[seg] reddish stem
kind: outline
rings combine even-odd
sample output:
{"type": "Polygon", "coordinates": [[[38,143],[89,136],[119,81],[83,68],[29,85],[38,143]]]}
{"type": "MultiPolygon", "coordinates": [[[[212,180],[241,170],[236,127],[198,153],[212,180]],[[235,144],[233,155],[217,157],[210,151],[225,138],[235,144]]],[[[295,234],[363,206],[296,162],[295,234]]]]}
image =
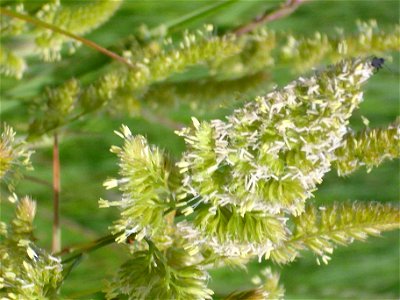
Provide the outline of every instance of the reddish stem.
{"type": "Polygon", "coordinates": [[[309,0],[288,0],[287,2],[275,10],[266,12],[265,14],[256,18],[249,23],[241,26],[234,30],[235,35],[239,36],[249,32],[253,30],[257,27],[268,22],[274,21],[282,18],[292,13],[302,4],[309,0]]]}
{"type": "Polygon", "coordinates": [[[61,246],[61,239],[60,218],[59,207],[60,185],[60,166],[59,153],[58,138],[57,133],[54,133],[53,156],[53,222],[52,245],[52,253],[60,252],[61,246]]]}
{"type": "Polygon", "coordinates": [[[124,58],[111,51],[110,51],[103,47],[89,40],[74,34],[58,27],[52,24],[44,22],[38,19],[33,18],[27,15],[22,14],[0,7],[0,14],[15,18],[17,18],[41,27],[46,28],[53,31],[66,36],[70,38],[78,41],[85,45],[94,49],[97,51],[102,53],[132,68],[135,68],[132,64],[124,58]]]}

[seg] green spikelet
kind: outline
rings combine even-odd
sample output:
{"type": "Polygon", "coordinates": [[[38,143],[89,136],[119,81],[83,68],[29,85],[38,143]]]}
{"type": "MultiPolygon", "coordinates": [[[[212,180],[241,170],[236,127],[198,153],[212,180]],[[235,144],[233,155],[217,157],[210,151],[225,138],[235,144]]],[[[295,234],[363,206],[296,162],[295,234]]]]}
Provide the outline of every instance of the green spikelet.
{"type": "MultiPolygon", "coordinates": [[[[25,59],[13,49],[12,45],[7,45],[2,39],[0,47],[0,74],[21,79],[27,67],[25,59]]],[[[11,37],[17,36],[25,32],[27,29],[26,23],[24,21],[14,18],[9,18],[2,16],[0,19],[0,26],[1,34],[2,38],[11,37]]],[[[24,13],[24,5],[20,3],[13,6],[7,6],[7,8],[13,11],[20,13],[24,13]]]]}
{"type": "Polygon", "coordinates": [[[36,203],[26,196],[20,200],[16,199],[17,203],[17,207],[15,217],[11,222],[11,226],[3,232],[4,239],[0,245],[0,256],[1,260],[0,277],[0,296],[4,299],[58,299],[58,290],[62,281],[62,266],[60,260],[50,255],[43,250],[34,245],[32,241],[33,237],[33,221],[36,209],[36,203]]]}
{"type": "Polygon", "coordinates": [[[0,47],[0,73],[5,75],[14,77],[18,79],[21,79],[23,74],[27,67],[25,60],[19,56],[14,53],[10,51],[5,47],[0,47]]]}
{"type": "Polygon", "coordinates": [[[277,46],[276,36],[275,32],[270,30],[260,29],[253,33],[241,36],[237,39],[237,43],[240,47],[241,51],[237,54],[221,61],[214,61],[210,63],[210,72],[211,74],[220,76],[224,78],[239,78],[239,77],[252,75],[258,72],[267,70],[269,68],[274,65],[273,51],[277,46]]]}
{"type": "Polygon", "coordinates": [[[30,137],[33,137],[62,125],[66,122],[76,103],[75,102],[80,93],[81,89],[77,80],[73,79],[66,82],[58,88],[51,89],[47,89],[45,95],[40,99],[43,103],[42,112],[41,116],[36,118],[30,125],[29,129],[30,137]]]}
{"type": "MultiPolygon", "coordinates": [[[[0,25],[2,37],[10,37],[7,41],[2,41],[2,46],[0,49],[0,73],[20,79],[27,68],[27,66],[24,56],[31,55],[35,51],[46,61],[53,61],[61,59],[61,51],[64,44],[68,44],[72,53],[79,44],[79,43],[63,35],[41,27],[33,26],[18,18],[2,16],[0,25]],[[34,47],[31,52],[25,49],[29,43],[34,47]],[[21,41],[25,41],[22,46],[18,46],[21,41]]],[[[88,2],[65,3],[57,0],[58,1],[44,1],[41,3],[20,3],[7,6],[6,9],[34,18],[76,35],[83,35],[97,28],[109,19],[121,5],[122,0],[103,0],[88,2]],[[36,4],[40,6],[33,9],[28,9],[36,4]]]]}
{"type": "MultiPolygon", "coordinates": [[[[24,21],[14,18],[1,17],[0,22],[0,27],[2,35],[2,37],[6,37],[19,35],[26,31],[27,29],[26,24],[24,21]]],[[[17,3],[19,4],[5,6],[7,7],[6,8],[19,13],[26,13],[25,11],[24,4],[22,3],[17,3]]]]}
{"type": "Polygon", "coordinates": [[[358,32],[352,35],[350,34],[345,35],[343,31],[336,36],[330,36],[316,32],[313,37],[303,37],[289,36],[286,45],[282,46],[280,58],[287,63],[295,67],[296,71],[305,71],[326,61],[334,63],[345,57],[353,57],[368,56],[372,53],[376,55],[382,55],[388,52],[400,50],[400,26],[396,25],[386,31],[379,29],[376,21],[372,20],[368,22],[357,22],[358,32]]]}
{"type": "Polygon", "coordinates": [[[195,216],[192,224],[185,222],[178,223],[181,233],[189,241],[186,247],[193,250],[193,253],[204,250],[204,246],[210,249],[219,257],[224,256],[228,258],[239,258],[243,259],[258,256],[259,260],[263,255],[268,256],[276,243],[280,243],[287,239],[287,231],[285,223],[286,219],[281,215],[276,215],[270,214],[260,211],[251,211],[247,212],[243,215],[239,214],[236,207],[231,205],[226,205],[216,209],[215,214],[210,206],[203,206],[195,211],[195,216]]]}
{"type": "Polygon", "coordinates": [[[206,287],[208,276],[207,272],[200,266],[192,263],[193,259],[183,249],[170,247],[171,248],[162,253],[148,241],[150,246],[149,250],[135,252],[132,256],[120,269],[115,279],[108,283],[106,290],[106,299],[113,299],[118,296],[126,295],[131,299],[174,299],[178,300],[195,299],[211,299],[212,291],[206,287]]]}
{"type": "Polygon", "coordinates": [[[374,70],[369,60],[346,60],[308,78],[300,78],[284,87],[257,98],[229,116],[227,122],[216,120],[201,123],[193,118],[194,129],[187,128],[177,133],[185,138],[188,150],[177,164],[183,175],[181,198],[187,198],[187,207],[181,211],[185,214],[194,213],[194,226],[213,248],[216,253],[228,253],[232,256],[256,255],[260,257],[269,256],[269,252],[286,239],[283,212],[299,216],[304,210],[305,200],[310,197],[335,159],[335,149],[341,146],[343,137],[347,130],[348,120],[354,110],[362,100],[361,85],[372,75],[374,70]],[[256,215],[261,211],[263,222],[256,215]]]}
{"type": "Polygon", "coordinates": [[[125,141],[123,148],[112,146],[111,151],[119,156],[120,160],[120,174],[122,178],[118,179],[109,179],[103,184],[108,188],[118,187],[123,193],[121,201],[110,201],[100,200],[100,207],[117,206],[121,208],[121,218],[111,227],[114,233],[121,232],[125,233],[116,240],[123,243],[129,235],[137,232],[136,240],[140,240],[146,236],[151,237],[157,233],[166,226],[166,221],[164,217],[165,212],[174,206],[174,196],[171,190],[171,183],[169,179],[171,169],[164,155],[158,148],[149,146],[145,138],[141,136],[132,136],[127,126],[122,126],[121,132],[117,132],[125,141]]]}
{"type": "Polygon", "coordinates": [[[362,166],[366,166],[368,172],[374,167],[379,166],[384,161],[388,159],[400,158],[400,118],[396,122],[385,129],[370,129],[368,128],[359,133],[355,133],[351,132],[345,136],[344,142],[343,146],[337,149],[336,152],[337,159],[334,163],[334,166],[337,170],[339,176],[347,175],[353,172],[362,166]]]}
{"type": "MultiPolygon", "coordinates": [[[[67,5],[61,5],[60,2],[48,3],[36,14],[36,17],[44,22],[52,24],[71,33],[78,35],[83,35],[97,28],[110,18],[120,6],[122,2],[121,0],[101,0],[99,1],[67,5]]],[[[60,59],[60,53],[63,43],[69,40],[65,36],[46,30],[42,30],[38,29],[36,36],[36,44],[40,53],[44,60],[51,61],[60,59]]]]}
{"type": "Polygon", "coordinates": [[[2,131],[0,138],[0,179],[6,183],[7,183],[9,190],[13,191],[16,184],[22,176],[21,169],[26,169],[31,170],[32,166],[30,161],[30,157],[33,152],[26,147],[24,141],[15,138],[16,133],[11,127],[4,123],[1,129],[2,131]]]}
{"type": "MultiPolygon", "coordinates": [[[[118,97],[118,101],[115,101],[113,109],[126,110],[130,111],[134,110],[140,105],[140,101],[150,85],[164,80],[174,74],[185,72],[190,66],[205,64],[211,61],[220,61],[239,52],[241,47],[237,45],[235,37],[230,35],[219,37],[211,35],[212,27],[206,26],[204,30],[193,33],[185,32],[178,46],[172,45],[154,55],[147,53],[141,61],[135,63],[135,69],[127,72],[126,77],[123,81],[124,85],[121,93],[122,97],[118,97]],[[127,97],[125,96],[133,93],[136,97],[127,97]]],[[[166,39],[167,45],[173,41],[166,39]]]]}
{"type": "Polygon", "coordinates": [[[192,110],[201,111],[205,113],[212,109],[216,109],[222,107],[233,107],[232,95],[236,96],[234,104],[236,104],[246,96],[255,96],[261,94],[267,90],[269,77],[265,72],[259,72],[254,74],[245,76],[238,79],[217,80],[216,78],[197,80],[193,80],[173,83],[161,83],[152,85],[143,97],[143,102],[147,104],[153,109],[164,109],[167,107],[178,107],[182,105],[189,105],[192,110]]]}
{"type": "Polygon", "coordinates": [[[178,133],[185,138],[188,149],[182,160],[178,164],[185,177],[183,183],[186,193],[200,198],[202,202],[216,206],[230,204],[237,206],[240,214],[256,209],[277,213],[284,208],[296,215],[303,211],[304,202],[321,181],[324,174],[330,170],[330,162],[336,159],[334,150],[340,146],[351,114],[362,100],[361,84],[373,74],[373,68],[368,60],[347,60],[309,78],[300,78],[282,89],[271,92],[248,103],[228,117],[228,122],[217,120],[201,123],[194,119],[194,129],[185,129],[178,133]]]}
{"type": "MultiPolygon", "coordinates": [[[[78,93],[76,88],[70,90],[70,94],[74,93],[75,97],[70,103],[75,103],[76,107],[65,121],[72,120],[83,115],[94,111],[102,107],[106,107],[112,111],[123,111],[132,114],[138,114],[142,105],[141,100],[143,95],[150,85],[164,80],[174,74],[185,71],[189,67],[195,65],[203,64],[210,60],[221,59],[234,54],[240,49],[236,44],[233,36],[218,37],[212,35],[208,28],[195,34],[185,33],[183,37],[183,41],[178,47],[172,46],[164,51],[157,52],[154,56],[148,53],[139,61],[134,63],[134,68],[114,68],[95,82],[87,87],[81,88],[78,93]],[[151,55],[150,60],[146,55],[151,55]]],[[[39,115],[30,127],[30,137],[39,136],[62,125],[58,116],[48,116],[53,120],[49,121],[39,115]]],[[[57,89],[65,89],[61,87],[57,89]]]]}
{"type": "Polygon", "coordinates": [[[385,231],[396,229],[400,228],[400,212],[398,207],[394,207],[388,204],[356,202],[352,204],[337,204],[317,208],[312,206],[308,206],[303,214],[297,217],[293,218],[294,228],[292,237],[271,252],[270,258],[276,262],[281,263],[286,263],[295,259],[299,254],[299,250],[308,249],[321,257],[324,263],[328,263],[330,257],[335,245],[347,245],[356,240],[364,241],[369,235],[376,236],[385,231]]]}

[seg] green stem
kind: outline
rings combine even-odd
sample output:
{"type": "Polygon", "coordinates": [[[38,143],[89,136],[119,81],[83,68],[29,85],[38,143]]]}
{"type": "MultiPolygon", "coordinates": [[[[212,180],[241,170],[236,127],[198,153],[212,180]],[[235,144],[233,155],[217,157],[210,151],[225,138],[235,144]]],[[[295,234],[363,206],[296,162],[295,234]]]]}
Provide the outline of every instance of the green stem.
{"type": "Polygon", "coordinates": [[[135,68],[131,63],[124,58],[89,40],[82,37],[76,35],[51,24],[42,21],[31,17],[27,15],[22,14],[0,7],[0,14],[19,19],[41,27],[46,28],[55,32],[61,34],[78,41],[85,45],[94,49],[97,51],[102,53],[132,68],[135,68]]]}
{"type": "Polygon", "coordinates": [[[25,175],[25,173],[23,178],[29,181],[43,185],[43,186],[53,188],[53,187],[52,183],[42,179],[34,177],[35,176],[25,175]]]}
{"type": "Polygon", "coordinates": [[[93,295],[97,293],[98,293],[102,292],[102,288],[96,287],[97,288],[92,288],[88,290],[86,290],[73,294],[68,295],[68,299],[92,299],[92,297],[88,297],[88,296],[93,295]]]}
{"type": "Polygon", "coordinates": [[[150,31],[151,36],[157,35],[161,28],[165,29],[168,33],[173,32],[182,27],[197,20],[205,17],[215,13],[222,9],[227,7],[239,1],[240,0],[228,0],[211,5],[204,8],[198,9],[198,10],[183,16],[161,26],[155,28],[150,31]]]}
{"type": "Polygon", "coordinates": [[[88,113],[90,113],[95,111],[99,108],[96,108],[90,111],[84,111],[77,114],[66,120],[62,121],[62,122],[51,127],[49,127],[42,131],[41,132],[28,135],[27,140],[28,141],[33,141],[45,134],[50,132],[51,131],[59,128],[65,125],[70,124],[80,119],[80,118],[88,113]]]}
{"type": "MultiPolygon", "coordinates": [[[[83,245],[77,245],[79,246],[65,248],[54,255],[60,256],[64,255],[69,254],[70,256],[61,261],[64,264],[74,260],[86,253],[88,253],[100,248],[108,245],[114,242],[116,237],[124,233],[125,232],[121,231],[114,234],[107,235],[96,240],[83,245]]],[[[136,232],[127,237],[127,240],[132,240],[135,238],[136,232]]],[[[145,239],[151,249],[151,245],[155,246],[149,239],[145,239]]],[[[165,216],[171,211],[169,210],[163,214],[165,216]]]]}
{"type": "Polygon", "coordinates": [[[64,268],[63,277],[63,282],[67,279],[73,269],[81,262],[83,255],[82,253],[81,255],[80,255],[74,259],[74,261],[66,268],[64,268]]]}
{"type": "Polygon", "coordinates": [[[71,247],[64,249],[55,255],[62,255],[67,253],[71,255],[70,256],[61,261],[63,262],[61,263],[65,264],[76,259],[84,254],[92,252],[100,248],[108,245],[114,242],[117,235],[121,234],[121,232],[120,232],[116,234],[111,234],[84,245],[79,246],[75,247],[71,247]]]}

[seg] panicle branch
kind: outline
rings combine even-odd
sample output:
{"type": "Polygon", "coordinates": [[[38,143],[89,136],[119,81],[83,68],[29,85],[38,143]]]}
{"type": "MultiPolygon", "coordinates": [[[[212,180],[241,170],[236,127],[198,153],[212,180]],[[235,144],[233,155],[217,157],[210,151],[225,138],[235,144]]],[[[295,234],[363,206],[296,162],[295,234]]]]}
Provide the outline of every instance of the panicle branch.
{"type": "MultiPolygon", "coordinates": [[[[64,44],[69,44],[70,52],[74,52],[77,46],[82,43],[118,60],[127,63],[123,58],[94,43],[79,36],[95,29],[101,25],[110,18],[119,7],[122,1],[118,0],[113,1],[101,0],[94,2],[69,6],[61,4],[61,1],[50,1],[43,4],[40,9],[34,13],[26,10],[24,4],[20,3],[13,5],[0,8],[1,22],[2,36],[16,39],[23,34],[29,36],[30,40],[30,44],[25,44],[24,47],[28,47],[37,52],[42,59],[46,61],[55,61],[61,59],[61,51],[64,44]],[[29,27],[26,23],[35,25],[39,27],[33,28],[29,27]]],[[[12,75],[19,79],[21,79],[26,68],[25,54],[20,51],[13,51],[6,45],[2,45],[0,55],[0,72],[8,75],[12,75]]]]}

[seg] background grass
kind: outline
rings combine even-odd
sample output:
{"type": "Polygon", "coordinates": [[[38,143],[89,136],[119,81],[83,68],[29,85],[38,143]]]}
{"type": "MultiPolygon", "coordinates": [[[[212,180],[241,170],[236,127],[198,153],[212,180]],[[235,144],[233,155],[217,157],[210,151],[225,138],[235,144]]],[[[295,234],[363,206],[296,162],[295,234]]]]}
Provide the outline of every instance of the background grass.
{"type": "MultiPolygon", "coordinates": [[[[122,115],[113,117],[98,113],[70,126],[69,133],[63,136],[60,144],[62,180],[61,206],[63,245],[86,242],[107,234],[107,228],[118,214],[113,209],[99,209],[97,202],[100,197],[107,198],[115,196],[114,192],[106,192],[102,186],[104,179],[117,174],[117,158],[109,152],[109,146],[122,143],[113,133],[122,123],[128,125],[133,132],[145,135],[151,142],[167,150],[173,157],[178,157],[184,149],[184,142],[169,129],[140,118],[122,115]]],[[[399,232],[391,232],[380,238],[371,238],[365,243],[356,243],[346,248],[340,248],[335,251],[329,266],[318,266],[313,255],[306,254],[291,265],[282,268],[281,275],[288,299],[396,299],[400,298],[399,283],[399,232]]],[[[23,82],[5,78],[1,79],[1,122],[6,121],[23,133],[26,128],[29,105],[34,97],[40,94],[46,85],[55,85],[73,76],[88,83],[100,75],[108,59],[82,46],[75,55],[55,64],[46,64],[33,60],[23,82]]],[[[354,32],[356,20],[376,19],[379,25],[384,28],[399,21],[399,1],[316,1],[304,5],[290,17],[268,24],[269,28],[303,34],[312,34],[316,29],[331,34],[338,26],[354,32]]],[[[127,36],[134,35],[142,23],[151,28],[213,3],[212,1],[126,1],[113,19],[86,37],[106,47],[111,47],[127,36]]],[[[399,161],[387,163],[367,174],[364,169],[347,178],[339,178],[332,172],[326,176],[313,201],[320,203],[349,200],[391,202],[399,201],[399,161]]],[[[125,252],[119,246],[113,245],[88,255],[73,272],[63,286],[62,292],[67,298],[88,299],[102,299],[102,294],[98,292],[102,278],[112,275],[126,257],[125,252]]],[[[371,122],[371,128],[392,122],[399,113],[399,75],[383,68],[365,87],[365,101],[351,121],[355,129],[361,126],[360,115],[366,116],[371,122]]],[[[223,32],[246,22],[269,7],[276,5],[277,1],[247,1],[243,0],[213,15],[189,24],[188,28],[198,28],[204,23],[214,23],[218,32],[223,32]]],[[[18,195],[31,195],[38,203],[38,214],[35,222],[38,243],[45,248],[51,248],[52,189],[24,180],[18,186],[18,195]]],[[[250,287],[250,278],[270,262],[252,262],[247,272],[223,268],[211,271],[212,279],[210,284],[217,296],[250,287]]],[[[41,143],[32,159],[35,170],[28,174],[51,182],[52,149],[50,139],[41,143]]],[[[187,123],[194,114],[200,119],[223,117],[227,109],[211,113],[192,111],[185,107],[175,107],[164,114],[177,121],[187,123]]],[[[285,70],[278,69],[272,73],[271,80],[281,86],[296,78],[285,70]]],[[[1,220],[7,220],[12,213],[12,206],[3,201],[1,205],[1,220]]],[[[399,70],[398,54],[394,54],[394,61],[387,63],[392,70],[399,70]]],[[[2,196],[7,194],[2,188],[2,196]]]]}

